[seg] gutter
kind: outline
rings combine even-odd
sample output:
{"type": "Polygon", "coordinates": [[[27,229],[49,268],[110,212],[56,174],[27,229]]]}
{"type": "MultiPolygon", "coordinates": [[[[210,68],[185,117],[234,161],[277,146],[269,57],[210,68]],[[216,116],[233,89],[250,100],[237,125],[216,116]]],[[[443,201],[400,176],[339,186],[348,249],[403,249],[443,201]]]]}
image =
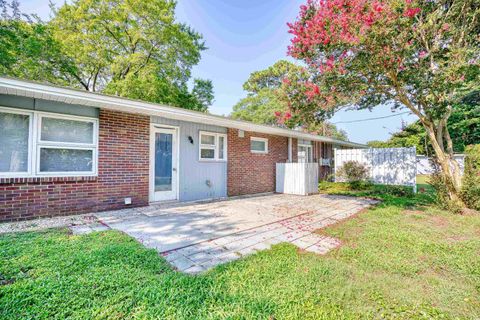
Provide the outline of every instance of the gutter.
{"type": "Polygon", "coordinates": [[[331,143],[336,145],[360,148],[367,148],[367,146],[362,144],[334,139],[327,137],[305,133],[293,130],[276,127],[274,126],[262,125],[240,120],[236,120],[221,116],[181,108],[112,96],[63,87],[48,85],[35,82],[2,77],[0,77],[0,93],[6,94],[60,102],[83,105],[117,111],[136,113],[198,123],[208,124],[237,129],[241,130],[308,140],[331,143]]]}

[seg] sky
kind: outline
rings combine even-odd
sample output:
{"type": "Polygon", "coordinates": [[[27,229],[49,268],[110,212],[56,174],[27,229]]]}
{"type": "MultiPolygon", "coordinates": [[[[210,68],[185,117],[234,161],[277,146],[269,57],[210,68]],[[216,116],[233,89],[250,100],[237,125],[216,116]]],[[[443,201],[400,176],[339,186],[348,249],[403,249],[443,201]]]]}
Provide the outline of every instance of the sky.
{"type": "MultiPolygon", "coordinates": [[[[201,62],[192,71],[193,77],[213,80],[215,95],[215,101],[209,110],[213,114],[227,115],[232,111],[232,107],[242,98],[247,95],[242,86],[252,72],[264,69],[281,59],[294,60],[288,57],[286,53],[290,40],[286,23],[295,20],[300,6],[305,0],[178,0],[176,12],[177,20],[188,24],[203,35],[208,50],[203,52],[201,62]]],[[[408,123],[415,121],[415,117],[409,114],[389,117],[394,114],[389,106],[380,106],[371,111],[365,110],[338,111],[330,121],[346,131],[351,141],[362,143],[373,140],[387,140],[393,132],[399,131],[403,122],[408,123]],[[347,122],[382,117],[388,117],[382,119],[349,123],[347,122]]],[[[35,13],[47,21],[50,12],[48,0],[20,0],[22,11],[28,13],[35,13]]],[[[52,1],[61,5],[63,0],[52,1]]],[[[405,112],[401,109],[397,114],[405,112]]]]}

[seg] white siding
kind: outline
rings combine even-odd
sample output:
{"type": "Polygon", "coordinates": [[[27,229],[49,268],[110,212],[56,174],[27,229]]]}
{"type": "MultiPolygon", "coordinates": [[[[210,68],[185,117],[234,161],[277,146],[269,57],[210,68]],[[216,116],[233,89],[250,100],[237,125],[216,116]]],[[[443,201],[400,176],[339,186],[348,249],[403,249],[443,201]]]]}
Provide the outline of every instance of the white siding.
{"type": "Polygon", "coordinates": [[[179,127],[179,136],[178,138],[180,146],[179,157],[179,200],[182,201],[222,198],[227,196],[227,165],[226,161],[199,161],[199,132],[203,131],[221,133],[227,134],[227,128],[196,123],[169,119],[158,117],[152,117],[150,122],[161,125],[161,124],[179,127]],[[190,136],[193,140],[193,145],[189,140],[190,136]]]}

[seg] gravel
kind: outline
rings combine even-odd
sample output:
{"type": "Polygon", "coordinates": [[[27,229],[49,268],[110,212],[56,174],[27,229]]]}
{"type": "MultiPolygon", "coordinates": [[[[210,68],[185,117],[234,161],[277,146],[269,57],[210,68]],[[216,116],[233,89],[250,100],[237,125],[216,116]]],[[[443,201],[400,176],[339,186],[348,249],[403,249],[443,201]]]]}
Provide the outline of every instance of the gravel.
{"type": "Polygon", "coordinates": [[[0,223],[0,234],[7,233],[17,232],[34,231],[52,228],[58,228],[76,226],[98,224],[98,219],[94,216],[90,214],[84,214],[86,215],[63,216],[59,217],[45,218],[41,218],[33,220],[22,221],[16,222],[0,223]]]}

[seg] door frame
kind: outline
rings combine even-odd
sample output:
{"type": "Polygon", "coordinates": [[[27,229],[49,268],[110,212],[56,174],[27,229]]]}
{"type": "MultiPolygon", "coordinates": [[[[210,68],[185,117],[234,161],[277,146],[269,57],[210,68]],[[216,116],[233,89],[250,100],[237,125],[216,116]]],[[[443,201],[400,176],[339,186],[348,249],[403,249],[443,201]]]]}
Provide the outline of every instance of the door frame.
{"type": "MultiPolygon", "coordinates": [[[[308,150],[305,156],[305,161],[306,163],[310,163],[313,162],[313,145],[311,144],[305,144],[299,143],[297,146],[297,161],[298,159],[298,154],[300,147],[302,147],[310,150],[311,159],[310,157],[309,159],[309,155],[308,150]]],[[[298,162],[300,162],[299,160],[298,162]]]]}
{"type": "Polygon", "coordinates": [[[150,145],[149,152],[150,150],[149,165],[149,202],[172,201],[178,201],[179,199],[180,181],[179,177],[180,167],[180,128],[181,127],[154,123],[150,123],[150,145]],[[174,171],[176,182],[175,189],[175,199],[155,201],[155,181],[154,177],[155,149],[155,135],[157,131],[163,129],[170,130],[174,131],[175,135],[175,144],[172,149],[176,154],[176,160],[173,164],[177,170],[174,171]]]}

